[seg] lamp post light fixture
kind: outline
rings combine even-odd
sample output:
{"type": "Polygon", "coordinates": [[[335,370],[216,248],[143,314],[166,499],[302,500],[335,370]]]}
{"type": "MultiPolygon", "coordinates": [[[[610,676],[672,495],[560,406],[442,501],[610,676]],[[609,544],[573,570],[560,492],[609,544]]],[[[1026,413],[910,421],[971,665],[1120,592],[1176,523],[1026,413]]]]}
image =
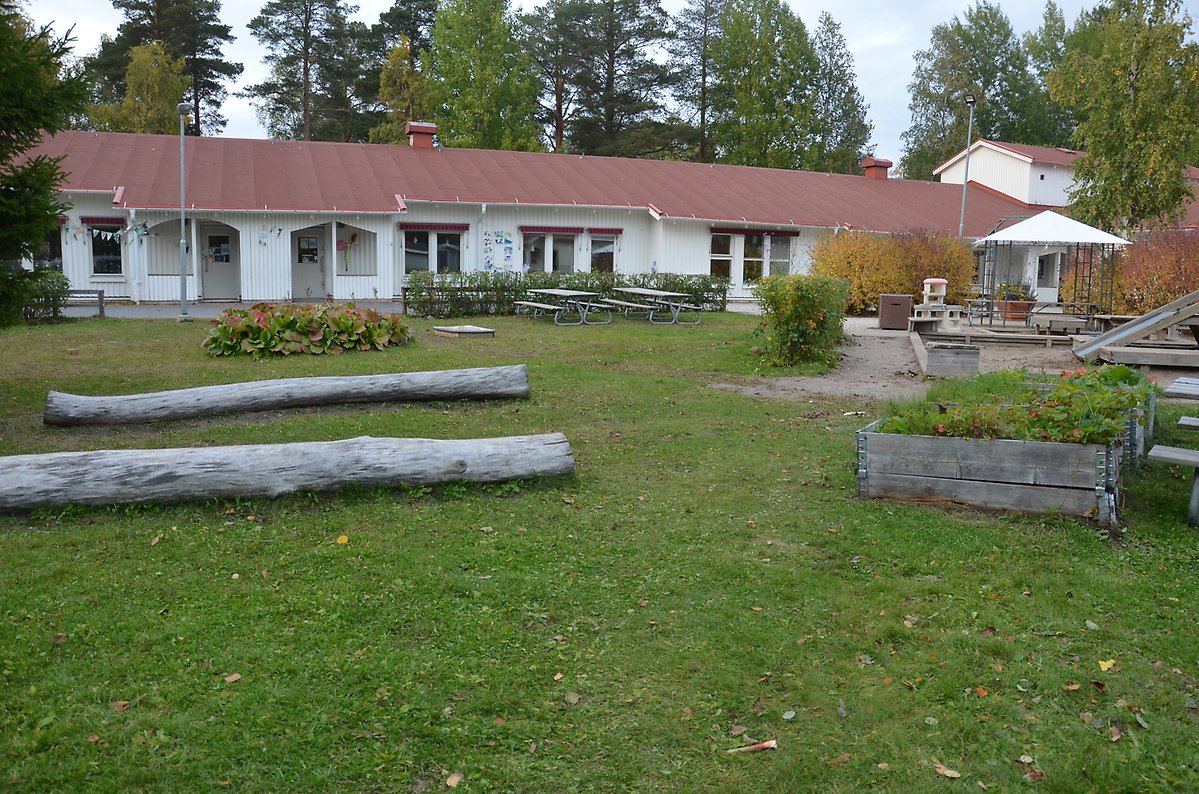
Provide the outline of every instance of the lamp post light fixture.
{"type": "Polygon", "coordinates": [[[185,219],[185,122],[192,105],[186,102],[180,102],[176,107],[180,120],[179,128],[180,142],[180,236],[179,244],[180,258],[180,310],[177,318],[178,322],[190,322],[192,319],[187,310],[187,251],[185,219]]]}
{"type": "Polygon", "coordinates": [[[973,92],[964,93],[963,99],[969,107],[969,114],[967,144],[965,154],[965,160],[959,228],[959,240],[964,237],[964,227],[970,159],[971,152],[973,116],[977,99],[973,92]]]}

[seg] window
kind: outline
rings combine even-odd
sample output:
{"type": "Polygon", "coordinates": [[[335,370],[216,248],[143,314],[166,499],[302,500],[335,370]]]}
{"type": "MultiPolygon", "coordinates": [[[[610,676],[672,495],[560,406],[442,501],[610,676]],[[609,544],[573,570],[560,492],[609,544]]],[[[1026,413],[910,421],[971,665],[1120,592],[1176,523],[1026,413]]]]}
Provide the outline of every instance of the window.
{"type": "Polygon", "coordinates": [[[410,230],[404,232],[404,266],[407,273],[429,270],[429,231],[414,231],[410,230]]]}
{"type": "Polygon", "coordinates": [[[122,275],[120,226],[94,225],[90,227],[93,233],[91,242],[92,252],[92,272],[96,275],[122,275]]]}
{"type": "Polygon", "coordinates": [[[438,232],[436,235],[437,273],[461,273],[461,234],[457,233],[438,232]]]}
{"type": "Polygon", "coordinates": [[[210,263],[231,263],[230,235],[208,235],[208,243],[206,254],[210,263]]]}
{"type": "Polygon", "coordinates": [[[612,236],[601,236],[591,235],[591,253],[590,268],[592,272],[613,273],[614,269],[616,238],[612,236]]]}
{"type": "Polygon", "coordinates": [[[34,254],[34,263],[36,268],[47,268],[62,272],[62,227],[56,227],[53,231],[49,232],[34,254]]]}
{"type": "Polygon", "coordinates": [[[731,265],[732,257],[731,252],[732,234],[712,234],[711,239],[710,264],[710,275],[730,279],[731,275],[731,265]]]}
{"type": "Polygon", "coordinates": [[[525,234],[524,239],[524,269],[528,272],[545,272],[546,235],[540,234],[525,234]]]}
{"type": "Polygon", "coordinates": [[[317,263],[319,254],[318,238],[314,236],[301,236],[297,238],[298,246],[298,261],[301,263],[317,263]]]}
{"type": "Polygon", "coordinates": [[[743,279],[746,284],[762,279],[765,245],[765,236],[758,234],[745,234],[744,239],[743,279]]]}
{"type": "Polygon", "coordinates": [[[770,261],[769,274],[773,276],[783,276],[790,275],[791,265],[791,238],[784,236],[770,236],[769,241],[769,257],[770,261]]]}
{"type": "Polygon", "coordinates": [[[559,274],[568,274],[574,272],[575,254],[575,237],[571,235],[554,234],[549,236],[553,240],[550,244],[552,252],[552,272],[559,274]]]}

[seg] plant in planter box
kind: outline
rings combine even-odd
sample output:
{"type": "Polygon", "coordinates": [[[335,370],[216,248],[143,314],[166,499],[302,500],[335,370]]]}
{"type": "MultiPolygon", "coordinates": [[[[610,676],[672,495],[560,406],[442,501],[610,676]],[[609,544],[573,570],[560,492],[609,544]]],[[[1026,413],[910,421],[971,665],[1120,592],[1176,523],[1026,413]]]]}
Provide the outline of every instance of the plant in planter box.
{"type": "Polygon", "coordinates": [[[995,291],[995,297],[997,308],[1006,319],[1025,319],[1036,301],[1036,290],[1026,282],[1006,282],[998,285],[995,291]]]}

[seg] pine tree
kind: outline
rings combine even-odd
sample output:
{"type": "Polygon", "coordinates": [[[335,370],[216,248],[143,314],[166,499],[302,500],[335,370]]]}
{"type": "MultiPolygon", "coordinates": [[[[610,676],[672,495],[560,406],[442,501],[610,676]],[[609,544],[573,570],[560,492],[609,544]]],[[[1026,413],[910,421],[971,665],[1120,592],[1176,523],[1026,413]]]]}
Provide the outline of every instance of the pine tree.
{"type": "Polygon", "coordinates": [[[816,63],[816,70],[813,81],[813,140],[803,159],[803,167],[810,170],[844,173],[861,173],[860,160],[874,151],[869,142],[873,128],[866,118],[867,106],[857,88],[853,60],[839,26],[828,13],[822,13],[812,41],[816,63]]]}
{"type": "Polygon", "coordinates": [[[695,159],[702,162],[710,162],[713,158],[711,138],[712,110],[713,54],[715,45],[721,34],[720,19],[728,0],[690,0],[675,19],[675,36],[670,47],[672,58],[671,65],[677,76],[675,99],[689,112],[688,116],[695,129],[697,144],[695,159]]]}
{"type": "Polygon", "coordinates": [[[188,97],[193,107],[190,134],[219,134],[228,122],[219,110],[227,94],[225,84],[241,75],[244,66],[225,60],[221,54],[221,47],[234,39],[230,27],[221,23],[219,18],[221,6],[219,0],[112,0],[113,6],[126,16],[114,38],[103,36],[98,51],[84,61],[94,81],[93,100],[98,103],[119,103],[126,94],[125,78],[133,48],[160,41],[171,59],[182,58],[184,62],[183,74],[190,79],[191,89],[188,97]]]}
{"type": "Polygon", "coordinates": [[[254,101],[260,120],[272,135],[282,138],[312,140],[319,106],[322,82],[327,76],[337,79],[336,64],[345,55],[338,47],[345,44],[348,16],[357,10],[357,6],[347,6],[340,0],[270,0],[249,23],[249,30],[267,51],[263,59],[270,69],[270,76],[263,82],[249,87],[241,93],[254,101]]]}
{"type": "Polygon", "coordinates": [[[715,77],[713,108],[716,120],[712,133],[718,160],[735,164],[798,169],[812,141],[812,107],[811,89],[816,68],[815,57],[803,21],[780,0],[731,0],[721,19],[722,34],[714,51],[713,68],[715,77]]]}
{"type": "Polygon", "coordinates": [[[587,37],[581,51],[579,112],[570,126],[571,149],[585,153],[618,156],[640,156],[660,154],[673,148],[675,135],[672,127],[662,125],[663,102],[671,87],[672,78],[669,67],[652,59],[652,50],[664,44],[669,38],[667,17],[657,0],[586,0],[583,4],[587,37]]]}
{"type": "Polygon", "coordinates": [[[562,151],[566,149],[567,129],[580,109],[578,103],[581,79],[579,54],[587,44],[587,23],[586,4],[583,0],[551,0],[523,18],[525,33],[525,48],[538,68],[542,85],[539,101],[539,120],[545,129],[551,151],[562,151]]]}
{"type": "Polygon", "coordinates": [[[168,56],[162,43],[157,41],[135,47],[130,51],[130,63],[124,80],[125,96],[121,102],[96,105],[92,107],[89,115],[93,126],[98,130],[135,133],[168,134],[176,132],[179,123],[178,104],[190,87],[190,79],[183,75],[185,64],[183,59],[173,59],[168,56]]]}
{"type": "Polygon", "coordinates": [[[505,0],[446,0],[439,10],[432,36],[429,89],[431,108],[439,128],[439,139],[446,146],[523,150],[541,150],[539,129],[535,118],[538,87],[536,72],[531,60],[522,52],[514,32],[516,25],[505,0]]]}
{"type": "Polygon", "coordinates": [[[1068,37],[1065,56],[1060,66],[1050,74],[1049,85],[1053,98],[1075,112],[1078,122],[1073,141],[1086,155],[1075,163],[1074,216],[1089,223],[1116,230],[1169,224],[1180,216],[1192,194],[1184,169],[1191,158],[1199,122],[1199,46],[1193,42],[1192,22],[1177,0],[1113,0],[1090,17],[1084,17],[1068,37]]]}

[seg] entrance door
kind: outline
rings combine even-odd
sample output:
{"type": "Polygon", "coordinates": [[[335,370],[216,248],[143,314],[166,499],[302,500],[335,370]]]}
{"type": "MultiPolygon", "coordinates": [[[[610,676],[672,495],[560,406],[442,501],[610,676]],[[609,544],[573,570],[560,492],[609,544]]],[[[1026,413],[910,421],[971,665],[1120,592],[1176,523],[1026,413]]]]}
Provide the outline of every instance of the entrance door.
{"type": "Polygon", "coordinates": [[[235,241],[231,234],[225,232],[204,234],[201,261],[203,270],[201,283],[204,299],[236,300],[240,299],[240,280],[235,241]]]}
{"type": "Polygon", "coordinates": [[[306,229],[294,235],[295,243],[293,247],[294,256],[292,268],[292,301],[308,300],[324,300],[327,294],[325,278],[325,260],[322,243],[322,237],[319,229],[306,229]]]}

